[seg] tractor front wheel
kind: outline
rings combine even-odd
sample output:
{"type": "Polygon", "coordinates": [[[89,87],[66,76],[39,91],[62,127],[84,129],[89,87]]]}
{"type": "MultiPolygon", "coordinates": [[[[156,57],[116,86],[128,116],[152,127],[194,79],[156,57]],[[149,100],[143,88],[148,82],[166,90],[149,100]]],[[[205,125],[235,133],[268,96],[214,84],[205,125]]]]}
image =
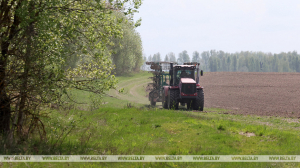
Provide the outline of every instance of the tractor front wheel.
{"type": "Polygon", "coordinates": [[[194,103],[194,110],[198,110],[203,111],[204,105],[204,93],[202,88],[201,90],[197,90],[197,97],[194,103]]]}

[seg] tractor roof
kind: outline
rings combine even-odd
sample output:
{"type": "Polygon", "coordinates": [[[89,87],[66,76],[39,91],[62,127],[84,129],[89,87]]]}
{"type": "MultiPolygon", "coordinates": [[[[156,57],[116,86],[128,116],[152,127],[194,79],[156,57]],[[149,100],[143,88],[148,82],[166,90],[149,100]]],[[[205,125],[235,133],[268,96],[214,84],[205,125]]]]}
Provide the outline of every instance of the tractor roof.
{"type": "Polygon", "coordinates": [[[175,65],[174,68],[177,69],[182,69],[180,68],[187,69],[194,69],[197,67],[194,65],[175,65]]]}

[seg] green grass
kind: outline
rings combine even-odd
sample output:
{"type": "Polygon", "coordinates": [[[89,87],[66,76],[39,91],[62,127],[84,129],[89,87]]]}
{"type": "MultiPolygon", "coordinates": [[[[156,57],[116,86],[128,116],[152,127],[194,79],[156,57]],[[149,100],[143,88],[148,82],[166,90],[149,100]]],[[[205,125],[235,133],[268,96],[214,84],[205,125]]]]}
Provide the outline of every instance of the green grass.
{"type": "MultiPolygon", "coordinates": [[[[275,117],[264,117],[240,115],[233,115],[227,114],[225,109],[205,108],[205,112],[197,112],[187,111],[184,107],[177,111],[161,109],[161,105],[156,108],[149,108],[149,103],[142,88],[150,75],[146,72],[125,77],[118,77],[120,86],[124,86],[126,93],[119,95],[114,91],[107,92],[119,98],[105,97],[104,103],[100,109],[90,111],[82,110],[68,110],[64,111],[48,110],[44,112],[51,112],[47,118],[42,118],[47,132],[47,141],[39,141],[39,136],[34,136],[28,141],[15,145],[13,149],[0,148],[0,154],[31,154],[76,155],[80,154],[91,155],[178,155],[298,155],[300,152],[300,140],[299,131],[300,125],[298,119],[275,117]],[[245,133],[254,133],[255,136],[247,137],[245,133]],[[130,90],[135,92],[135,97],[131,94],[130,90]],[[127,108],[129,102],[130,104],[134,108],[127,108]],[[140,85],[133,90],[132,89],[135,85],[140,85]]],[[[0,163],[0,166],[9,167],[85,167],[299,167],[299,164],[293,163],[0,163]]],[[[88,93],[74,91],[73,96],[78,100],[87,102],[86,109],[90,103],[88,93]]]]}
{"type": "MultiPolygon", "coordinates": [[[[20,149],[24,145],[16,146],[16,150],[3,151],[0,153],[11,154],[59,154],[70,155],[75,154],[98,155],[187,155],[278,155],[297,155],[300,151],[298,147],[300,144],[299,132],[288,124],[280,129],[256,123],[249,124],[242,121],[239,116],[230,116],[236,120],[221,119],[226,117],[219,114],[222,110],[218,109],[219,112],[205,113],[182,111],[140,108],[114,108],[109,107],[89,112],[75,110],[68,113],[69,114],[55,112],[51,113],[51,119],[47,118],[44,119],[47,133],[47,141],[44,143],[32,140],[30,145],[36,148],[20,149]],[[256,136],[248,137],[240,134],[240,132],[251,132],[256,134],[256,136]],[[73,128],[70,134],[66,133],[73,128]],[[65,137],[64,141],[60,141],[65,137]]],[[[160,167],[160,165],[181,166],[200,165],[192,163],[133,163],[127,165],[153,165],[150,167],[160,167]]],[[[225,165],[243,165],[243,167],[252,167],[259,163],[225,163],[225,165]]],[[[93,165],[105,165],[110,167],[114,165],[123,165],[125,164],[95,163],[93,165]]],[[[278,123],[278,118],[268,118],[269,123],[278,123]]],[[[216,163],[200,163],[201,165],[219,165],[216,163]]],[[[275,163],[278,167],[285,166],[286,164],[275,163]]],[[[274,163],[260,163],[266,166],[274,163]]],[[[90,165],[88,162],[81,165],[90,165]]],[[[68,163],[74,166],[75,163],[68,163]]],[[[17,166],[21,163],[15,163],[17,166]]],[[[42,165],[43,163],[35,164],[42,165]]]]}

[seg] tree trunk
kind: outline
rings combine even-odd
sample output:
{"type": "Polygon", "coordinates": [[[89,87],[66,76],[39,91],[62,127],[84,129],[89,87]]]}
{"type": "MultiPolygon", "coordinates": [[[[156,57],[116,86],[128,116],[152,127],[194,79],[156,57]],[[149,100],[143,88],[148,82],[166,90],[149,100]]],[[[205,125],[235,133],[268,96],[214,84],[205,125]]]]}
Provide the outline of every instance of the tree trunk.
{"type": "Polygon", "coordinates": [[[26,53],[24,55],[24,63],[25,61],[24,68],[24,72],[22,76],[22,80],[20,92],[20,101],[18,113],[17,132],[19,136],[22,136],[22,131],[24,120],[24,111],[26,107],[26,101],[28,94],[28,79],[29,69],[31,66],[31,59],[30,61],[32,46],[32,38],[34,34],[34,30],[33,28],[34,26],[32,21],[28,27],[27,32],[26,45],[27,45],[26,49],[26,53]]]}
{"type": "Polygon", "coordinates": [[[1,6],[0,4],[1,9],[0,22],[0,29],[1,29],[11,24],[11,26],[6,29],[6,32],[2,32],[2,36],[0,38],[1,49],[0,62],[0,134],[8,134],[10,130],[11,114],[11,103],[10,98],[7,93],[6,90],[7,82],[6,84],[7,73],[6,75],[7,62],[9,50],[10,42],[16,35],[18,31],[17,28],[19,26],[20,22],[16,12],[19,8],[19,2],[14,2],[18,4],[13,9],[13,5],[9,5],[10,1],[2,1],[1,6]],[[9,13],[14,13],[13,21],[9,18],[9,13]]]}
{"type": "Polygon", "coordinates": [[[10,99],[7,94],[5,89],[6,87],[6,81],[5,83],[6,74],[5,70],[6,70],[7,59],[7,55],[9,43],[1,43],[1,48],[0,67],[0,133],[4,133],[5,134],[9,133],[10,127],[11,110],[10,107],[10,99]]]}

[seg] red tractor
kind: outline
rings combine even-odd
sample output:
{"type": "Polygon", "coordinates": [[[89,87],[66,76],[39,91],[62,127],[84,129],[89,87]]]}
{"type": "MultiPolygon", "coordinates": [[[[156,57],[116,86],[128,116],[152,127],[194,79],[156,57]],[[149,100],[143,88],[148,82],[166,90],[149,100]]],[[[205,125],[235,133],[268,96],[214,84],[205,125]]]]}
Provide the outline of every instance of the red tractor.
{"type": "Polygon", "coordinates": [[[179,103],[184,106],[187,104],[187,108],[197,110],[203,111],[204,105],[204,96],[203,87],[199,83],[200,79],[200,75],[203,76],[203,70],[200,71],[200,63],[184,63],[184,65],[177,65],[173,66],[173,63],[170,63],[170,67],[169,74],[171,78],[169,86],[163,86],[162,104],[164,109],[178,109],[179,103]]]}

